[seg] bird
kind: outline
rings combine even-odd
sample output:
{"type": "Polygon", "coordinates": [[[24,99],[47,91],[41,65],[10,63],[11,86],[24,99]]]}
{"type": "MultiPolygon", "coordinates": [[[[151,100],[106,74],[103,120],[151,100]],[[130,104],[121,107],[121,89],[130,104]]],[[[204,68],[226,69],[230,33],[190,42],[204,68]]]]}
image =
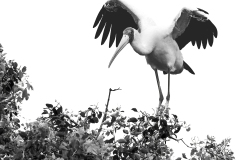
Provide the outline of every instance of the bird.
{"type": "Polygon", "coordinates": [[[217,38],[218,32],[216,27],[208,17],[208,12],[200,8],[184,6],[181,2],[176,5],[176,1],[169,1],[167,5],[165,0],[159,5],[153,3],[157,1],[140,0],[136,1],[132,0],[109,0],[104,3],[97,16],[93,25],[93,28],[97,27],[95,38],[96,40],[103,31],[101,42],[102,46],[108,37],[109,35],[109,49],[113,44],[115,40],[117,48],[109,63],[109,68],[117,56],[127,44],[130,44],[134,51],[140,55],[145,56],[147,62],[151,67],[155,73],[159,94],[159,102],[158,111],[164,99],[164,98],[161,88],[158,74],[158,70],[163,71],[163,74],[168,74],[168,88],[165,107],[169,105],[170,97],[170,74],[180,74],[184,69],[188,71],[192,74],[195,74],[191,67],[183,60],[183,56],[181,50],[190,42],[199,49],[203,46],[204,50],[207,46],[207,42],[212,48],[214,38],[217,38]],[[145,8],[149,8],[147,12],[145,8]]]}

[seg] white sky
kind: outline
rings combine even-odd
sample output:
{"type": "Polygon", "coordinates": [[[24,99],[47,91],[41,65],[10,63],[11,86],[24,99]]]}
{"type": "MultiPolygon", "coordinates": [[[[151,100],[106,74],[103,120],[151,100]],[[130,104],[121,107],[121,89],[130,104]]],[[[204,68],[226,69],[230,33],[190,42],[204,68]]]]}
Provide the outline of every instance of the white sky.
{"type": "MultiPolygon", "coordinates": [[[[101,39],[94,40],[96,29],[91,28],[98,13],[105,1],[101,0],[89,1],[76,1],[50,0],[32,1],[28,0],[12,1],[0,1],[1,6],[0,13],[0,42],[3,46],[8,59],[15,59],[21,66],[27,66],[27,72],[34,88],[29,100],[23,104],[23,117],[34,119],[41,114],[42,110],[46,103],[54,103],[56,98],[64,107],[74,111],[83,110],[96,103],[103,111],[108,95],[108,89],[121,87],[121,91],[113,92],[111,96],[110,108],[121,106],[129,115],[133,113],[130,109],[134,107],[151,112],[158,104],[158,91],[154,73],[150,66],[146,64],[145,58],[135,53],[129,45],[121,52],[109,70],[107,67],[116,47],[108,48],[108,39],[105,45],[101,46],[101,39]]],[[[215,39],[213,47],[209,47],[205,50],[198,50],[196,46],[192,47],[190,43],[182,51],[185,60],[197,74],[192,75],[186,71],[179,75],[171,75],[171,97],[170,101],[171,113],[177,114],[181,120],[187,121],[191,126],[191,132],[181,131],[178,138],[182,138],[189,143],[191,138],[195,136],[205,139],[207,134],[215,136],[218,141],[228,137],[232,138],[231,147],[235,154],[236,159],[240,158],[238,151],[240,141],[238,128],[239,116],[239,69],[239,31],[240,25],[238,21],[238,1],[213,1],[201,0],[194,3],[198,7],[210,12],[210,18],[218,29],[219,37],[215,39]]],[[[172,142],[172,146],[176,153],[190,153],[182,143],[172,142]]],[[[161,85],[165,97],[167,93],[167,77],[159,72],[161,85]]]]}

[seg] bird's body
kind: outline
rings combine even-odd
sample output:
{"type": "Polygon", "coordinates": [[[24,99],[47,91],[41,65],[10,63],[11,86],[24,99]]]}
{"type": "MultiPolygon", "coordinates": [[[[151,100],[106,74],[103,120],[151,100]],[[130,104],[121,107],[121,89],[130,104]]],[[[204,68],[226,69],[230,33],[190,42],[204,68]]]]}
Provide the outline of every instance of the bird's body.
{"type": "Polygon", "coordinates": [[[183,70],[183,57],[175,41],[174,42],[170,36],[165,36],[167,37],[162,37],[162,39],[156,42],[159,43],[154,48],[151,53],[145,56],[148,64],[155,70],[159,70],[167,72],[170,71],[171,74],[177,74],[182,72],[183,70]]]}
{"type": "Polygon", "coordinates": [[[141,34],[136,34],[134,35],[135,39],[132,41],[131,45],[134,51],[138,53],[140,55],[145,55],[147,62],[153,69],[157,69],[163,71],[168,71],[169,68],[171,72],[180,71],[182,71],[183,65],[183,58],[178,46],[176,42],[172,39],[171,35],[167,34],[162,34],[164,33],[160,31],[158,27],[154,26],[144,30],[142,30],[141,34]]]}
{"type": "Polygon", "coordinates": [[[217,29],[213,24],[206,16],[207,12],[198,8],[192,10],[178,5],[172,1],[166,5],[165,2],[160,6],[155,5],[153,0],[149,1],[119,0],[108,0],[99,13],[94,24],[94,28],[99,24],[95,37],[96,39],[104,29],[102,43],[103,44],[111,30],[109,47],[111,47],[116,37],[116,46],[119,46],[109,64],[109,67],[121,50],[129,43],[130,43],[134,51],[141,55],[145,56],[148,64],[150,65],[155,72],[157,79],[159,89],[161,105],[163,98],[162,93],[156,70],[160,70],[168,74],[168,91],[167,102],[170,98],[169,90],[170,78],[170,74],[179,74],[185,69],[194,74],[193,70],[190,67],[183,59],[181,49],[191,41],[194,46],[196,42],[198,49],[202,45],[205,50],[208,42],[211,47],[213,43],[213,37],[217,37],[217,29]],[[145,2],[146,5],[141,6],[152,8],[146,12],[144,8],[139,9],[140,2],[145,2]]]}

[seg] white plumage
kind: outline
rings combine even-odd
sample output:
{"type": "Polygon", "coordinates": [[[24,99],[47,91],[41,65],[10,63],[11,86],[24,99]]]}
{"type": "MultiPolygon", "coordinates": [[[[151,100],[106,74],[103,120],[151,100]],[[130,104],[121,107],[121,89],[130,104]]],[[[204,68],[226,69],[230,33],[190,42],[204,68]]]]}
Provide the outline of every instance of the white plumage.
{"type": "Polygon", "coordinates": [[[207,12],[199,8],[187,7],[182,5],[184,1],[165,1],[157,4],[158,0],[147,0],[143,1],[139,0],[109,0],[104,5],[100,11],[94,23],[95,28],[98,24],[98,28],[95,37],[97,39],[103,30],[102,40],[101,44],[104,44],[110,32],[109,48],[110,48],[115,40],[117,48],[118,47],[109,64],[110,67],[115,58],[126,45],[130,43],[134,51],[141,55],[145,56],[148,64],[150,65],[155,72],[160,96],[160,106],[164,98],[162,93],[158,76],[157,70],[162,70],[164,74],[168,74],[168,93],[166,99],[166,105],[168,105],[170,98],[170,74],[179,74],[185,69],[194,75],[194,72],[186,62],[184,62],[181,50],[184,47],[191,41],[193,45],[197,44],[198,49],[202,46],[205,50],[207,43],[212,46],[214,37],[217,38],[217,30],[213,23],[207,18],[207,12]]]}

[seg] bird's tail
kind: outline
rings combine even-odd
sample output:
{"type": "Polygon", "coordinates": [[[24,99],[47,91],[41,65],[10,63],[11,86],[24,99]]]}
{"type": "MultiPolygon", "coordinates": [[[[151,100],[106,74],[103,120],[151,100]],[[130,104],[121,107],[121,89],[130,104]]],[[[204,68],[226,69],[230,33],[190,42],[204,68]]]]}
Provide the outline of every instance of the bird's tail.
{"type": "MultiPolygon", "coordinates": [[[[183,68],[190,72],[190,73],[195,75],[194,71],[193,71],[189,65],[184,61],[183,64],[183,68]]],[[[163,71],[164,76],[166,74],[168,73],[165,71],[163,71]]]]}
{"type": "Polygon", "coordinates": [[[188,64],[184,61],[183,64],[184,69],[185,69],[191,73],[192,74],[196,74],[194,72],[188,64]]]}

